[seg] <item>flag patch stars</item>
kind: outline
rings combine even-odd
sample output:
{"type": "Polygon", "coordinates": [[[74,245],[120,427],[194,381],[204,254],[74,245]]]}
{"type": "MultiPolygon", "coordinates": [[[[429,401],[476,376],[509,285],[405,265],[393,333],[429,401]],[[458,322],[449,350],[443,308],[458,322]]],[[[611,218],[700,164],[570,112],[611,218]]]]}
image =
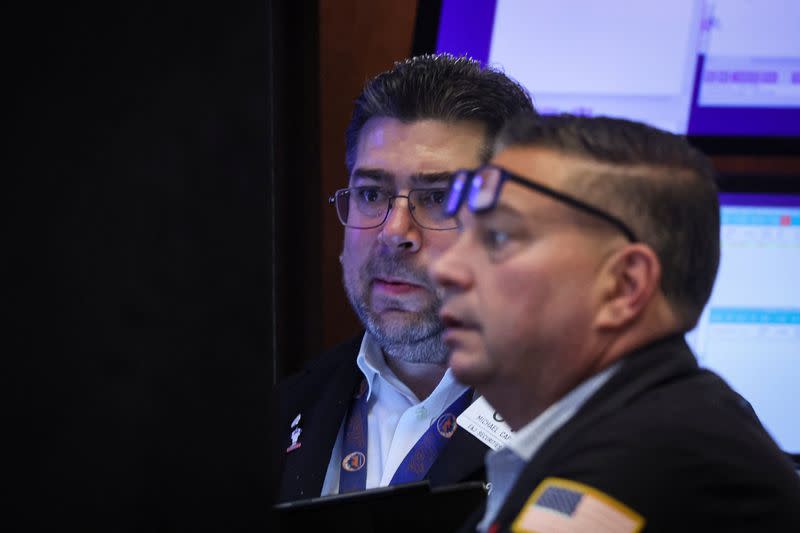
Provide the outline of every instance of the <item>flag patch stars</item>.
{"type": "Polygon", "coordinates": [[[511,526],[512,532],[561,533],[569,532],[574,533],[590,532],[595,533],[635,533],[641,531],[645,523],[643,517],[612,497],[587,485],[564,479],[551,477],[545,479],[532,494],[511,526]]]}

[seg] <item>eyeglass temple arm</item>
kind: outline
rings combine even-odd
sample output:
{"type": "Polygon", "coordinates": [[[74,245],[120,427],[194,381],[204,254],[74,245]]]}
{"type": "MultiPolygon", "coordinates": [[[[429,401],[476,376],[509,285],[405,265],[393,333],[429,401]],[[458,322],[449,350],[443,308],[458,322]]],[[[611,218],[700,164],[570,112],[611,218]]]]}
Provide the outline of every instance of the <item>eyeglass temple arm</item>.
{"type": "Polygon", "coordinates": [[[526,180],[518,178],[505,172],[505,178],[559,200],[581,210],[602,218],[616,227],[632,242],[638,242],[638,240],[633,232],[618,218],[582,201],[548,187],[526,180]]]}

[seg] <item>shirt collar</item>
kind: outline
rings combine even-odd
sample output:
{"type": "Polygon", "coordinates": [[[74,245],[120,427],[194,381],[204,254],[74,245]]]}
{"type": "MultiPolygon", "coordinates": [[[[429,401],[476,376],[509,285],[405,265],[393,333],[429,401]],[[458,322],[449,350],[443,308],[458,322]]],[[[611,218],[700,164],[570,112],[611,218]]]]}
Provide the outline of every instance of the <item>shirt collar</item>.
{"type": "Polygon", "coordinates": [[[372,394],[374,381],[381,373],[385,374],[392,371],[386,365],[382,350],[370,333],[366,332],[363,338],[357,358],[357,365],[366,379],[368,387],[367,396],[368,401],[372,394]]]}
{"type": "MultiPolygon", "coordinates": [[[[375,380],[379,379],[395,388],[412,403],[421,403],[416,396],[394,373],[387,364],[382,350],[373,336],[367,331],[363,338],[357,358],[357,364],[367,381],[368,389],[366,400],[370,400],[374,388],[375,380]]],[[[449,367],[440,382],[431,394],[429,398],[438,396],[439,391],[457,389],[459,394],[469,387],[457,382],[449,367]]]]}
{"type": "Polygon", "coordinates": [[[618,369],[620,365],[619,361],[599,373],[594,375],[580,384],[530,422],[518,430],[506,446],[517,455],[526,461],[530,461],[544,442],[574,415],[578,410],[601,386],[607,382],[618,369]]]}

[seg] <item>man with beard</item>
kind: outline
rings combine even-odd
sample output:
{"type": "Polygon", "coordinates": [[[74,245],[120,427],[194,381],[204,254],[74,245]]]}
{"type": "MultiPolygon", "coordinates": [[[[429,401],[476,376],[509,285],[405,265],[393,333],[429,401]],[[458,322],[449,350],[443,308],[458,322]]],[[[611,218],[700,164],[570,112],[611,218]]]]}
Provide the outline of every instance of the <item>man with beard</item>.
{"type": "Polygon", "coordinates": [[[482,67],[478,61],[446,54],[420,56],[396,63],[393,68],[368,81],[357,100],[346,134],[346,165],[350,176],[347,188],[336,191],[330,199],[346,229],[341,259],[345,292],[367,331],[316,358],[304,371],[281,382],[277,389],[278,418],[276,426],[279,437],[280,472],[276,494],[277,501],[290,501],[429,479],[432,485],[484,479],[483,460],[487,447],[465,432],[457,430],[455,419],[474,399],[473,391],[455,380],[447,367],[438,310],[442,303],[427,274],[427,265],[458,237],[456,219],[443,216],[443,201],[450,177],[457,169],[472,168],[488,160],[494,136],[511,115],[534,112],[530,96],[520,85],[495,69],[482,67]]]}

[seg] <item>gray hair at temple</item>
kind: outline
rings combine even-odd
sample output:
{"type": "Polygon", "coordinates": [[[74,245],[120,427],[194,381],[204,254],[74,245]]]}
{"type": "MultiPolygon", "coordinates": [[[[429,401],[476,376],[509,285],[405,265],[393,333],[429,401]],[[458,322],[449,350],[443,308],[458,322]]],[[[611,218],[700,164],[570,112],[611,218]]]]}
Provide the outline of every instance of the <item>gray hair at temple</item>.
{"type": "Polygon", "coordinates": [[[522,116],[510,121],[497,137],[497,149],[513,146],[537,146],[601,163],[597,169],[569,177],[567,183],[571,193],[612,213],[628,224],[642,242],[653,248],[662,265],[661,290],[680,318],[685,332],[694,327],[711,293],[719,264],[720,250],[720,211],[715,172],[709,158],[690,145],[684,136],[674,134],[634,121],[604,117],[583,117],[564,114],[548,116],[522,116]]]}
{"type": "Polygon", "coordinates": [[[480,62],[468,57],[444,53],[422,55],[396,62],[393,67],[369,80],[356,100],[351,119],[346,131],[346,165],[348,173],[352,172],[360,133],[365,123],[373,117],[384,117],[397,119],[403,122],[430,119],[452,122],[465,120],[481,123],[486,127],[487,139],[480,159],[487,161],[491,155],[494,137],[508,119],[520,113],[535,113],[532,100],[528,92],[517,82],[496,68],[482,66],[480,62]]]}

